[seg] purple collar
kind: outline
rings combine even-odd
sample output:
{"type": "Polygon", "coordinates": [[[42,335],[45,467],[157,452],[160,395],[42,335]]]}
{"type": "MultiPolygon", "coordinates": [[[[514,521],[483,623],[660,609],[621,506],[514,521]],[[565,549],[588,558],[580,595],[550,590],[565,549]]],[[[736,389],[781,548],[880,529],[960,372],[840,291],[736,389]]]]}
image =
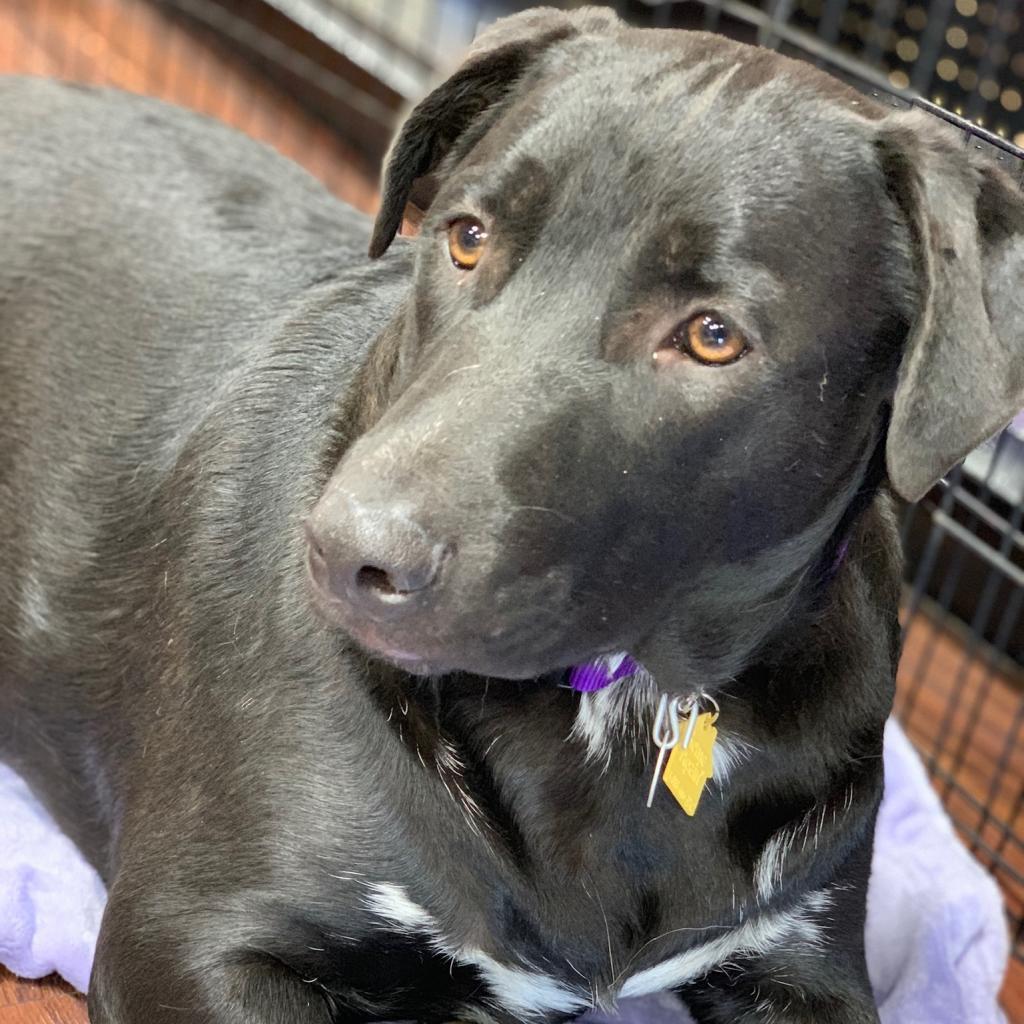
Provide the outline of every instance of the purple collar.
{"type": "Polygon", "coordinates": [[[848,535],[839,543],[834,557],[829,567],[825,577],[825,583],[831,583],[839,571],[848,553],[850,545],[850,536],[848,535]]]}
{"type": "Polygon", "coordinates": [[[623,678],[634,675],[640,671],[641,667],[637,661],[625,652],[601,656],[589,662],[572,668],[569,677],[569,687],[578,692],[595,692],[623,678]]]}

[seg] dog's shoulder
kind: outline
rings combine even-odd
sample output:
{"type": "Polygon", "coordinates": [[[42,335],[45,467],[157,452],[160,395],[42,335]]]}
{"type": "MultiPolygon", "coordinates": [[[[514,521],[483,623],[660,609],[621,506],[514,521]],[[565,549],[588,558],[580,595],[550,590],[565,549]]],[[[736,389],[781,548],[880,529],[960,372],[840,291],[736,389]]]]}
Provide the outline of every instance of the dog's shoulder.
{"type": "Polygon", "coordinates": [[[162,255],[164,264],[186,257],[194,274],[218,267],[265,276],[259,287],[264,294],[276,281],[289,288],[300,284],[321,257],[335,266],[362,260],[369,232],[368,219],[331,195],[314,177],[269,147],[211,118],[150,98],[108,88],[87,87],[41,79],[13,77],[0,80],[0,206],[7,226],[0,243],[13,257],[40,234],[56,232],[124,253],[142,264],[145,254],[162,255]]]}

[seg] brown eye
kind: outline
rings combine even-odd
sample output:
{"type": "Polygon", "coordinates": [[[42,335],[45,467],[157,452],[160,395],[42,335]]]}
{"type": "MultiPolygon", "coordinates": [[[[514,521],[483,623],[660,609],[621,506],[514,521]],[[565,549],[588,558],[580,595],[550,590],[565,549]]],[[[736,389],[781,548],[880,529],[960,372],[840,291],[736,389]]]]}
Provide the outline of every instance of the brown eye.
{"type": "Polygon", "coordinates": [[[703,313],[695,316],[679,328],[673,338],[674,344],[698,361],[708,365],[724,365],[734,362],[749,350],[745,337],[716,313],[703,313]]]}
{"type": "Polygon", "coordinates": [[[453,221],[448,230],[448,245],[451,258],[454,264],[461,269],[472,270],[479,261],[489,234],[477,218],[467,217],[453,221]]]}

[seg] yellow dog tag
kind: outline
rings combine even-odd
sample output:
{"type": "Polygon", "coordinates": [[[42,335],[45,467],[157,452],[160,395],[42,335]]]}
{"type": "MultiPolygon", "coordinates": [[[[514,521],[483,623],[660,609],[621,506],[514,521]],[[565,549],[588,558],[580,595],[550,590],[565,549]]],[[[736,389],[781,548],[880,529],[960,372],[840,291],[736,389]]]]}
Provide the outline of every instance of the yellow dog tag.
{"type": "Polygon", "coordinates": [[[713,774],[713,750],[717,737],[715,723],[718,714],[704,713],[699,715],[689,742],[685,747],[679,742],[672,748],[663,777],[663,781],[684,811],[690,816],[694,815],[706,784],[713,774]]]}

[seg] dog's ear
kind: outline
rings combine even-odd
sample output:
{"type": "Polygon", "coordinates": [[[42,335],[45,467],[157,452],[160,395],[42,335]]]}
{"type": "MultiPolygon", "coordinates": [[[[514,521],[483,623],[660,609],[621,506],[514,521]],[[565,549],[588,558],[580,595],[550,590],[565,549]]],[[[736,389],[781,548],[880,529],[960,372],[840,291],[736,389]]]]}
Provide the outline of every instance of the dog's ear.
{"type": "Polygon", "coordinates": [[[908,500],[917,500],[966,454],[1007,424],[1024,406],[1024,194],[996,164],[971,153],[930,115],[916,112],[892,117],[882,124],[878,144],[889,191],[909,224],[918,284],[918,314],[902,358],[893,403],[886,450],[888,475],[896,492],[908,500]]]}
{"type": "Polygon", "coordinates": [[[464,64],[410,112],[388,154],[380,210],[376,219],[368,253],[374,259],[384,254],[400,227],[407,202],[412,198],[425,210],[438,186],[428,178],[448,154],[455,155],[456,146],[463,155],[496,121],[504,101],[541,55],[553,44],[573,36],[607,28],[616,20],[612,12],[592,7],[566,13],[553,8],[540,8],[499,20],[475,41],[464,64]]]}

